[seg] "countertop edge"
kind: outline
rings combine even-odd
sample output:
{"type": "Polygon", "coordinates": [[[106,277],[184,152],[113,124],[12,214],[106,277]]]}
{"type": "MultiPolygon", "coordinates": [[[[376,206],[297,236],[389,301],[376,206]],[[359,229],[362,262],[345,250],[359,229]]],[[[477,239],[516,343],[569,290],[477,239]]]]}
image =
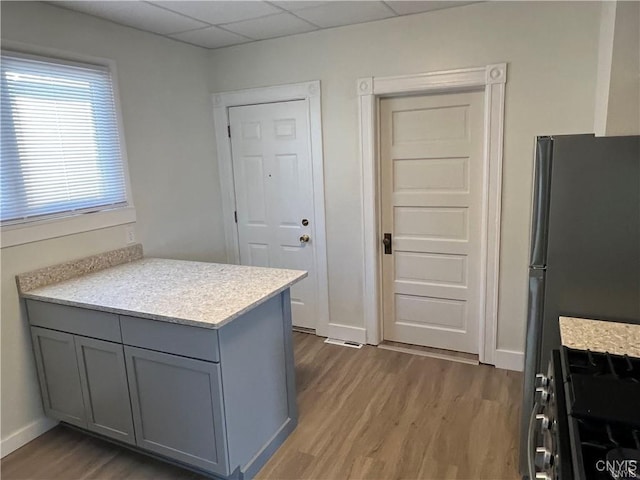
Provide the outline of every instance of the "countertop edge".
{"type": "Polygon", "coordinates": [[[283,292],[288,289],[293,285],[308,276],[308,272],[304,271],[299,276],[274,290],[260,299],[250,304],[219,322],[215,323],[211,323],[198,320],[157,315],[136,311],[108,307],[103,305],[93,304],[78,302],[39,295],[35,295],[29,292],[20,292],[19,294],[22,299],[28,299],[69,306],[94,310],[121,315],[129,316],[146,319],[209,329],[219,329],[251,310],[283,292]]]}

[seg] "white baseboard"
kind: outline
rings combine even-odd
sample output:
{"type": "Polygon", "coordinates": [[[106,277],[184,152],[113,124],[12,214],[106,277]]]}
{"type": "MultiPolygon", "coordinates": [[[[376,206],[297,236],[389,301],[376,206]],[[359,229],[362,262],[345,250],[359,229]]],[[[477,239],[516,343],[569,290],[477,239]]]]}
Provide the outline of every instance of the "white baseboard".
{"type": "Polygon", "coordinates": [[[52,428],[56,426],[59,422],[46,417],[41,417],[24,427],[12,433],[0,441],[0,458],[2,458],[28,443],[52,428]]]}
{"type": "Polygon", "coordinates": [[[328,337],[330,338],[366,344],[366,329],[361,327],[357,327],[339,324],[331,323],[330,322],[328,330],[328,337]]]}
{"type": "Polygon", "coordinates": [[[517,371],[523,371],[524,367],[524,353],[516,351],[501,349],[496,349],[494,358],[496,367],[499,368],[517,371]]]}

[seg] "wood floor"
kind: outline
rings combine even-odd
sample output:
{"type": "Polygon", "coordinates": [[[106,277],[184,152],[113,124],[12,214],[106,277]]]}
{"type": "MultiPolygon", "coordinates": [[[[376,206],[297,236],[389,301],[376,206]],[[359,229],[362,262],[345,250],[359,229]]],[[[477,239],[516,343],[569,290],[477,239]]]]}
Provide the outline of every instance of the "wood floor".
{"type": "MultiPolygon", "coordinates": [[[[261,479],[517,479],[517,446],[521,375],[481,365],[477,366],[379,349],[367,345],[360,350],[324,344],[322,338],[295,332],[294,337],[300,421],[298,427],[257,476],[261,479]]],[[[202,477],[108,443],[62,427],[58,427],[1,460],[2,479],[194,479],[202,477]]]]}

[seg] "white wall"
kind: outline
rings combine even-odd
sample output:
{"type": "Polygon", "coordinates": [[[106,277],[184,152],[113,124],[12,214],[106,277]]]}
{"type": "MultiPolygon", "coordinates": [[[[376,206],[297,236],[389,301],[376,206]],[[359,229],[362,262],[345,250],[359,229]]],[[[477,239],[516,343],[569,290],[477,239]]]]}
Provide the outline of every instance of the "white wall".
{"type": "MultiPolygon", "coordinates": [[[[116,62],[133,195],[138,217],[136,228],[138,239],[144,244],[145,254],[177,258],[217,261],[224,260],[222,227],[218,210],[220,201],[209,95],[205,79],[206,55],[205,50],[120,26],[85,15],[35,2],[2,2],[2,40],[28,43],[36,47],[53,48],[79,54],[110,58],[116,62]]],[[[2,249],[1,371],[2,413],[1,437],[4,448],[38,428],[42,413],[26,321],[20,309],[14,278],[18,273],[125,246],[125,227],[114,227],[15,247],[2,249]],[[16,434],[26,427],[28,431],[16,434]]]]}
{"type": "Polygon", "coordinates": [[[505,61],[509,63],[506,93],[506,116],[504,150],[504,185],[498,341],[499,349],[523,351],[527,290],[527,276],[534,141],[536,134],[592,133],[600,6],[590,2],[496,2],[473,5],[214,50],[210,53],[209,88],[216,92],[321,79],[322,97],[329,276],[331,322],[364,327],[362,295],[363,248],[361,244],[362,223],[356,82],[357,77],[395,75],[478,66],[505,61]]]}
{"type": "Polygon", "coordinates": [[[611,48],[610,57],[608,90],[601,93],[607,97],[605,135],[640,135],[640,2],[634,1],[619,1],[609,5],[603,6],[603,15],[607,9],[613,8],[615,13],[614,22],[614,29],[610,45],[604,45],[601,40],[601,48],[611,48]]]}

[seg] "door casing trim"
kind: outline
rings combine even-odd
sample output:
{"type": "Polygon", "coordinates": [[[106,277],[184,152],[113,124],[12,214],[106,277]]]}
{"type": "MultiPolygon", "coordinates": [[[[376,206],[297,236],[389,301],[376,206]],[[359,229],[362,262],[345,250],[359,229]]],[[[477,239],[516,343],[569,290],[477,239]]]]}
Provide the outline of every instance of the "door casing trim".
{"type": "Polygon", "coordinates": [[[499,63],[485,66],[400,76],[358,78],[357,84],[360,130],[360,154],[362,174],[362,208],[364,260],[363,285],[364,313],[367,343],[376,345],[382,341],[381,251],[379,234],[380,216],[378,131],[379,127],[378,105],[380,98],[411,94],[427,94],[448,93],[476,89],[484,89],[483,185],[481,244],[481,261],[479,343],[479,359],[481,363],[496,364],[500,237],[504,112],[507,63],[499,63]]]}
{"type": "Polygon", "coordinates": [[[318,295],[318,316],[316,324],[316,335],[327,336],[329,328],[328,280],[326,242],[323,158],[321,112],[321,97],[320,80],[300,83],[216,93],[212,94],[214,125],[221,192],[227,263],[238,264],[240,260],[238,235],[234,215],[236,207],[231,145],[228,135],[229,111],[230,107],[300,100],[306,101],[310,131],[310,154],[312,167],[314,212],[315,224],[314,229],[318,295]]]}

